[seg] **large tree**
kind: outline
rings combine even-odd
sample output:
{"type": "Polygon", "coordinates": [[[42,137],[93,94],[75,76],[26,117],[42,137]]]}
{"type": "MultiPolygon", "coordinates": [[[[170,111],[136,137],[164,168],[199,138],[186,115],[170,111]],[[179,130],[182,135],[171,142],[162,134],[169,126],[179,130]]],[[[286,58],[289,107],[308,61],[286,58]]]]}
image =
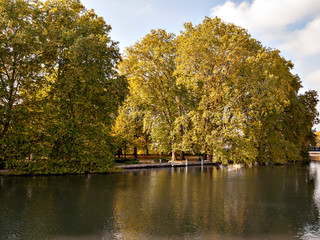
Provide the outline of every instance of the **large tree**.
{"type": "MultiPolygon", "coordinates": [[[[198,107],[188,114],[193,120],[193,138],[198,144],[203,152],[213,156],[215,160],[233,160],[239,162],[250,162],[258,160],[271,161],[280,161],[276,155],[278,151],[270,151],[276,146],[282,146],[290,140],[278,137],[281,131],[277,129],[280,117],[291,104],[291,100],[297,97],[297,93],[300,87],[300,79],[289,72],[293,66],[291,62],[281,57],[279,51],[265,48],[244,29],[234,25],[225,23],[218,18],[207,18],[200,24],[194,27],[191,23],[185,24],[185,30],[179,37],[177,45],[177,69],[175,74],[178,78],[178,82],[187,87],[195,96],[198,101],[198,107]],[[258,157],[267,155],[267,159],[258,157]]],[[[283,151],[285,156],[289,152],[283,151]]]]}
{"type": "MultiPolygon", "coordinates": [[[[153,142],[162,150],[170,151],[187,150],[200,151],[215,161],[223,161],[232,160],[236,162],[285,162],[299,159],[306,146],[312,139],[312,125],[317,122],[317,96],[314,92],[298,95],[301,85],[299,77],[291,73],[293,64],[283,58],[278,50],[266,48],[259,42],[252,38],[246,30],[233,24],[228,24],[217,18],[206,18],[201,24],[194,26],[190,23],[185,24],[185,30],[177,37],[162,30],[153,30],[141,40],[127,50],[120,66],[121,72],[127,76],[130,86],[130,94],[118,120],[119,124],[124,119],[129,120],[140,114],[140,125],[143,118],[144,131],[148,132],[153,142]]],[[[128,129],[122,124],[126,136],[137,136],[135,128],[128,129]]],[[[121,125],[117,124],[119,133],[121,133],[121,125]]]]}
{"type": "Polygon", "coordinates": [[[127,102],[127,108],[131,108],[131,114],[138,110],[144,113],[143,118],[144,130],[149,133],[153,142],[159,150],[173,153],[175,159],[175,152],[184,149],[183,142],[186,129],[184,124],[191,101],[185,87],[176,83],[176,78],[173,74],[175,70],[175,60],[176,44],[174,35],[163,30],[153,30],[140,41],[128,48],[120,65],[120,69],[122,74],[126,75],[130,86],[130,93],[127,102]]]}
{"type": "Polygon", "coordinates": [[[41,73],[41,53],[39,41],[39,29],[36,23],[38,15],[36,1],[29,1],[19,0],[13,1],[9,0],[0,2],[0,90],[0,164],[3,168],[5,160],[25,157],[28,153],[30,148],[30,134],[34,129],[35,122],[38,114],[36,109],[39,98],[39,93],[42,87],[43,81],[43,76],[41,73]]]}
{"type": "MultiPolygon", "coordinates": [[[[29,15],[22,13],[18,14],[14,9],[12,14],[6,17],[15,24],[7,25],[7,32],[24,31],[30,34],[30,39],[27,35],[18,34],[22,47],[16,51],[20,54],[24,53],[21,64],[12,63],[18,73],[23,75],[23,79],[26,83],[16,90],[17,96],[33,96],[28,90],[30,87],[30,83],[39,84],[41,79],[41,89],[37,91],[41,115],[40,119],[37,119],[36,140],[32,145],[32,162],[59,162],[60,166],[68,166],[70,171],[81,172],[88,171],[105,171],[112,162],[113,155],[112,140],[110,134],[112,124],[115,118],[116,111],[126,92],[126,83],[124,79],[119,77],[115,68],[120,56],[117,43],[111,40],[109,34],[111,28],[102,18],[97,16],[92,10],[88,10],[77,0],[51,0],[35,3],[37,2],[23,1],[9,1],[9,7],[19,4],[30,11],[29,15]],[[27,27],[15,27],[22,21],[27,27]],[[12,17],[16,15],[20,16],[24,21],[12,17]],[[24,62],[30,64],[25,67],[24,62]],[[37,64],[35,70],[33,64],[37,64]]],[[[33,127],[34,121],[30,121],[25,125],[28,129],[33,127]]],[[[9,61],[11,55],[3,54],[4,61],[9,61]]],[[[15,55],[13,46],[8,46],[8,51],[12,51],[13,59],[15,55]]],[[[5,40],[4,46],[10,42],[11,38],[5,40]]],[[[6,83],[11,83],[5,78],[1,79],[6,83]]],[[[18,11],[23,11],[21,7],[17,6],[18,11]]],[[[22,100],[15,102],[23,104],[22,100]]]]}
{"type": "Polygon", "coordinates": [[[92,11],[86,10],[79,1],[69,0],[67,1],[46,1],[43,5],[43,31],[43,46],[46,63],[46,75],[49,85],[48,97],[46,98],[48,102],[46,110],[50,121],[44,126],[46,140],[50,146],[49,158],[79,161],[88,165],[95,164],[95,160],[110,159],[113,149],[110,149],[111,141],[109,134],[114,115],[125,91],[124,80],[118,76],[114,65],[119,61],[120,57],[116,43],[111,40],[108,34],[112,28],[92,11]]]}

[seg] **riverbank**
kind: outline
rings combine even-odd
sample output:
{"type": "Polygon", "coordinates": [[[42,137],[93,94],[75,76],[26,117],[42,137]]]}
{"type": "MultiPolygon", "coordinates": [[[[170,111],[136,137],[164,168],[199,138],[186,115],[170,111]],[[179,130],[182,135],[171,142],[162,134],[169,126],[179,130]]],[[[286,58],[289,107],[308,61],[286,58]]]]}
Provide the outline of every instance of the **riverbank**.
{"type": "MultiPolygon", "coordinates": [[[[214,162],[206,160],[207,161],[176,161],[172,164],[171,160],[170,162],[148,163],[128,164],[116,164],[115,167],[115,172],[123,170],[138,169],[157,168],[178,167],[194,166],[209,165],[217,166],[221,165],[221,162],[214,162]]],[[[14,171],[15,170],[0,170],[0,176],[3,175],[24,175],[14,171]]]]}
{"type": "MultiPolygon", "coordinates": [[[[109,172],[86,172],[92,174],[98,174],[115,173],[120,171],[129,170],[149,169],[153,168],[186,167],[191,166],[189,167],[196,166],[220,166],[226,167],[229,169],[238,169],[246,167],[252,168],[250,167],[261,165],[261,164],[257,163],[253,164],[240,164],[230,163],[226,165],[222,164],[222,162],[214,162],[207,160],[202,161],[191,159],[186,160],[181,160],[172,162],[170,161],[159,162],[141,161],[135,164],[115,164],[113,170],[109,172]]],[[[45,175],[80,175],[85,173],[78,173],[80,174],[75,173],[55,174],[23,174],[18,171],[14,170],[0,170],[0,176],[22,176],[45,175]]],[[[320,156],[316,158],[311,155],[310,158],[311,161],[320,162],[320,156]]],[[[274,165],[271,163],[263,163],[262,165],[274,165]]],[[[284,164],[273,164],[276,165],[286,165],[284,164]]]]}

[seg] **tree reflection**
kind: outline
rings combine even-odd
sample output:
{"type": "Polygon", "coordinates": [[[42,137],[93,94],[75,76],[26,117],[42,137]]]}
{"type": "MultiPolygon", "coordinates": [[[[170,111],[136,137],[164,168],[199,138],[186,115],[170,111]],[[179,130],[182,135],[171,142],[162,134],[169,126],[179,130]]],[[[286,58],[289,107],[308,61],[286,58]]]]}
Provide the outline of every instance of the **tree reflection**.
{"type": "Polygon", "coordinates": [[[270,234],[293,237],[297,235],[297,229],[301,228],[302,224],[301,220],[312,222],[313,218],[309,219],[309,210],[312,199],[312,186],[306,182],[307,172],[295,167],[284,167],[243,169],[235,171],[221,170],[209,167],[202,170],[198,168],[184,168],[167,171],[156,171],[135,173],[128,176],[128,182],[136,187],[129,187],[123,192],[123,186],[117,186],[116,201],[114,207],[116,219],[115,223],[122,239],[126,239],[133,236],[151,238],[157,238],[196,236],[209,236],[216,234],[220,236],[237,237],[264,236],[270,234]]]}
{"type": "Polygon", "coordinates": [[[4,239],[73,239],[132,239],[217,239],[262,239],[266,238],[291,239],[297,236],[307,239],[311,232],[315,236],[319,236],[320,182],[319,178],[320,166],[311,164],[309,171],[306,167],[293,166],[283,167],[262,167],[230,171],[226,168],[204,167],[173,168],[156,170],[135,171],[110,175],[95,175],[24,178],[0,177],[0,236],[4,239]]]}

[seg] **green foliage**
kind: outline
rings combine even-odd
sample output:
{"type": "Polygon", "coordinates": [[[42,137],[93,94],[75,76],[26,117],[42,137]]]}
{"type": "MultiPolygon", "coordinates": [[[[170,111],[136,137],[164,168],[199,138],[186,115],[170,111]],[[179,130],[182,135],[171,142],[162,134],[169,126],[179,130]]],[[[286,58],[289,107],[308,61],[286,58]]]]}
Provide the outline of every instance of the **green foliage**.
{"type": "Polygon", "coordinates": [[[87,161],[79,160],[81,158],[76,158],[78,159],[73,159],[68,161],[62,160],[45,160],[41,159],[27,160],[23,160],[7,161],[7,169],[12,169],[14,170],[13,174],[26,175],[44,175],[51,174],[49,175],[62,174],[73,174],[96,173],[104,173],[114,171],[114,167],[111,161],[106,162],[105,159],[101,159],[93,158],[87,161]]]}
{"type": "Polygon", "coordinates": [[[314,146],[318,148],[320,147],[320,132],[318,131],[316,132],[315,133],[315,141],[314,146]]]}
{"type": "Polygon", "coordinates": [[[149,134],[151,140],[160,150],[174,153],[179,150],[207,153],[214,161],[233,161],[237,163],[266,162],[284,163],[301,159],[313,139],[312,127],[317,121],[318,114],[316,110],[317,96],[315,91],[297,95],[301,86],[300,79],[291,73],[294,64],[281,57],[279,51],[263,47],[261,43],[252,38],[246,30],[232,24],[226,24],[218,18],[206,18],[201,24],[194,26],[190,23],[185,24],[185,30],[177,37],[162,30],[153,30],[140,41],[128,49],[120,66],[121,71],[128,79],[130,86],[130,93],[126,103],[126,111],[122,111],[117,121],[118,136],[129,139],[137,133],[132,120],[135,115],[140,114],[140,131],[142,123],[144,132],[149,134]],[[123,118],[132,119],[125,124],[119,124],[123,118]]]}
{"type": "Polygon", "coordinates": [[[195,26],[190,23],[185,24],[185,29],[178,37],[163,30],[153,30],[140,41],[127,49],[121,62],[117,43],[111,40],[109,34],[111,27],[91,10],[87,10],[78,0],[49,0],[45,1],[9,0],[0,2],[0,167],[5,167],[29,174],[104,172],[111,170],[116,148],[134,147],[147,150],[150,145],[157,151],[172,153],[174,158],[177,151],[200,152],[209,156],[214,161],[248,163],[256,161],[282,163],[295,161],[303,157],[314,142],[312,126],[319,122],[316,107],[319,98],[314,90],[298,95],[301,86],[300,79],[291,73],[294,64],[282,58],[279,51],[264,47],[245,30],[232,24],[225,23],[218,18],[205,18],[203,22],[195,26]]]}
{"type": "Polygon", "coordinates": [[[43,78],[40,73],[41,71],[41,54],[39,46],[38,29],[35,23],[37,15],[35,10],[36,6],[36,1],[24,1],[20,0],[16,1],[1,1],[0,6],[0,10],[1,14],[0,19],[0,117],[0,167],[3,166],[6,159],[24,158],[30,149],[31,143],[29,133],[35,130],[26,125],[36,121],[38,116],[37,107],[39,99],[36,92],[40,91],[43,82],[43,78]]]}
{"type": "Polygon", "coordinates": [[[176,45],[173,34],[167,32],[159,29],[160,30],[153,30],[140,41],[131,47],[127,48],[124,58],[119,67],[122,74],[126,75],[130,86],[130,92],[125,106],[126,112],[122,112],[119,116],[117,120],[119,122],[116,126],[118,133],[125,132],[124,139],[126,139],[131,130],[131,135],[140,136],[144,134],[149,135],[153,142],[155,147],[160,151],[175,151],[183,148],[183,137],[185,134],[185,128],[184,119],[192,101],[186,91],[185,87],[176,83],[176,78],[173,74],[175,69],[175,57],[176,45]],[[132,122],[133,119],[137,119],[138,116],[140,126],[138,135],[132,122]],[[125,115],[131,124],[119,124],[125,115]],[[141,124],[143,127],[143,132],[141,132],[141,124]],[[128,125],[130,130],[127,130],[128,125]],[[122,129],[120,131],[119,125],[122,129]]]}
{"type": "Polygon", "coordinates": [[[120,58],[117,44],[110,39],[109,34],[111,27],[107,24],[91,10],[87,10],[76,0],[70,0],[58,1],[50,0],[42,2],[21,0],[17,1],[10,0],[1,3],[1,29],[4,35],[1,39],[1,117],[1,147],[2,162],[6,161],[9,168],[23,166],[33,172],[54,173],[96,171],[107,171],[113,161],[114,141],[110,133],[118,108],[125,96],[127,87],[125,79],[118,76],[116,65],[120,58]],[[63,170],[58,169],[64,164],[63,170]]]}
{"type": "Polygon", "coordinates": [[[149,134],[143,129],[144,112],[134,108],[130,102],[130,96],[121,107],[115,123],[113,127],[113,133],[116,138],[118,143],[118,147],[127,152],[127,147],[131,146],[142,149],[145,149],[148,155],[149,134]]]}
{"type": "Polygon", "coordinates": [[[300,86],[300,80],[290,72],[293,66],[291,62],[281,57],[279,51],[265,48],[255,40],[243,29],[232,24],[226,24],[218,18],[206,18],[202,23],[196,26],[185,24],[185,31],[179,36],[177,46],[177,67],[175,74],[178,78],[178,82],[186,86],[198,98],[198,106],[190,113],[193,126],[193,139],[201,148],[202,152],[213,154],[213,160],[241,162],[266,161],[280,162],[295,161],[301,157],[302,145],[306,142],[317,115],[315,107],[317,102],[315,94],[307,94],[307,98],[304,103],[300,102],[306,97],[296,96],[300,86]],[[288,127],[288,122],[292,120],[299,125],[288,127]],[[287,115],[288,110],[294,111],[295,116],[287,115]],[[297,135],[290,139],[291,134],[297,135]]]}

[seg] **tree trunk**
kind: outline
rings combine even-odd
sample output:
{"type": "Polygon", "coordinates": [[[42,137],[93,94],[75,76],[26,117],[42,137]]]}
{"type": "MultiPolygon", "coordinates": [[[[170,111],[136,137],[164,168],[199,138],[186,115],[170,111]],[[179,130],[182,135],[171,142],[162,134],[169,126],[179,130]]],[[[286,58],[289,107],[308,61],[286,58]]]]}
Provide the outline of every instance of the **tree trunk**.
{"type": "Polygon", "coordinates": [[[137,147],[134,147],[133,150],[134,150],[133,155],[136,160],[138,158],[137,153],[137,147]]]}
{"type": "Polygon", "coordinates": [[[118,157],[120,160],[122,153],[122,149],[120,147],[118,150],[118,157]]]}
{"type": "Polygon", "coordinates": [[[180,151],[180,160],[185,160],[184,151],[180,151]]]}
{"type": "Polygon", "coordinates": [[[207,160],[207,153],[205,151],[203,155],[203,160],[207,160]]]}
{"type": "Polygon", "coordinates": [[[172,160],[175,161],[177,160],[177,154],[174,150],[172,153],[172,160]]]}
{"type": "Polygon", "coordinates": [[[149,155],[148,142],[148,136],[145,136],[146,146],[145,144],[146,155],[149,156],[150,154],[149,155]]]}
{"type": "Polygon", "coordinates": [[[213,155],[211,154],[207,154],[207,160],[212,161],[213,159],[213,155]]]}

